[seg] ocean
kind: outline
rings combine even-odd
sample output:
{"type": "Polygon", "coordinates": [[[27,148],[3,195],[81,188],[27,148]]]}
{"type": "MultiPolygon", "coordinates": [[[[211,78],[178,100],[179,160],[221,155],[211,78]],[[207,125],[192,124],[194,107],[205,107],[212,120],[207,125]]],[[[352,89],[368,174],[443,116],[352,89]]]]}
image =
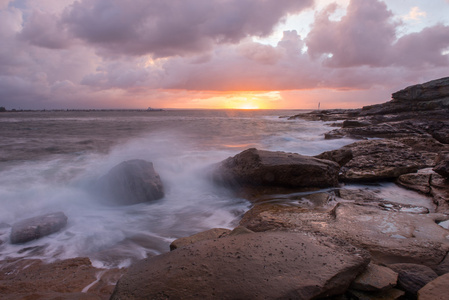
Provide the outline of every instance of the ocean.
{"type": "Polygon", "coordinates": [[[232,228],[237,225],[241,217],[251,206],[246,199],[239,198],[224,188],[215,186],[207,176],[206,170],[210,166],[251,147],[267,150],[293,152],[305,155],[315,155],[328,150],[336,149],[354,141],[350,139],[324,140],[324,133],[332,129],[326,123],[301,120],[289,120],[284,116],[291,116],[302,112],[295,110],[196,110],[126,111],[77,111],[7,112],[0,115],[0,260],[17,257],[42,259],[47,261],[76,257],[89,257],[96,267],[125,267],[135,260],[169,251],[169,244],[176,238],[187,236],[212,228],[232,228]],[[159,174],[165,187],[165,197],[155,202],[124,206],[108,206],[89,193],[88,184],[105,174],[116,165],[129,159],[142,159],[153,162],[155,169],[159,174]],[[23,219],[60,210],[68,216],[68,225],[58,233],[21,245],[12,245],[9,241],[10,224],[23,219]]]}

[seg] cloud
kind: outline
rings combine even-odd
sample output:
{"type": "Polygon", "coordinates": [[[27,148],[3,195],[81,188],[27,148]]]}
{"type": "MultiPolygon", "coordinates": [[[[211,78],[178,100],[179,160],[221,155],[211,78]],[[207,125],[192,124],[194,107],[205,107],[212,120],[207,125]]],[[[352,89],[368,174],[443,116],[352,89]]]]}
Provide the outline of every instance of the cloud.
{"type": "Polygon", "coordinates": [[[27,21],[23,29],[19,35],[19,38],[32,44],[38,46],[53,49],[61,49],[68,48],[72,44],[68,36],[63,28],[59,23],[56,15],[40,12],[39,10],[35,10],[27,21]]]}
{"type": "Polygon", "coordinates": [[[312,0],[200,0],[176,0],[170,1],[148,0],[134,0],[131,6],[127,1],[117,0],[83,0],[73,4],[64,14],[62,19],[72,34],[90,44],[100,47],[102,55],[140,55],[151,54],[155,57],[166,57],[178,55],[186,55],[211,50],[215,44],[230,43],[236,43],[249,36],[267,36],[272,32],[273,26],[279,22],[289,13],[296,13],[313,4],[312,0]]]}
{"type": "Polygon", "coordinates": [[[397,39],[396,31],[400,23],[393,21],[393,14],[387,8],[384,2],[373,0],[358,1],[352,0],[349,5],[347,13],[340,21],[330,21],[329,16],[336,8],[333,4],[317,15],[310,33],[306,39],[308,51],[312,58],[326,57],[324,65],[335,68],[344,68],[360,66],[380,67],[395,66],[412,67],[427,66],[444,66],[448,64],[448,55],[442,55],[443,50],[449,48],[449,27],[439,24],[425,29],[420,32],[408,34],[397,39]]]}
{"type": "Polygon", "coordinates": [[[427,16],[427,14],[425,11],[421,11],[419,7],[415,6],[416,7],[412,7],[408,15],[404,16],[404,19],[407,20],[414,20],[416,21],[427,16]]]}
{"type": "Polygon", "coordinates": [[[347,10],[347,14],[338,21],[332,21],[329,19],[330,15],[337,7],[334,5],[329,6],[323,11],[317,14],[313,27],[306,40],[309,54],[313,57],[318,57],[324,54],[332,56],[325,62],[332,67],[348,67],[364,65],[375,66],[381,66],[386,64],[386,56],[388,56],[388,50],[395,39],[395,29],[397,24],[392,21],[392,12],[388,10],[385,3],[377,0],[367,0],[363,1],[351,1],[347,10]]]}

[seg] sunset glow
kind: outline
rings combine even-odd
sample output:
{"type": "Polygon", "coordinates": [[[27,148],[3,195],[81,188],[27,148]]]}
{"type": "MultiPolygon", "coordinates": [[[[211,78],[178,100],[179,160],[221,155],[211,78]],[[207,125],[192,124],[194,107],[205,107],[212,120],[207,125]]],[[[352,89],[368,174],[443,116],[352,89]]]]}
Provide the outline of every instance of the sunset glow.
{"type": "Polygon", "coordinates": [[[195,0],[171,1],[161,6],[157,0],[139,1],[131,6],[126,0],[70,0],[20,1],[2,0],[0,4],[0,39],[2,46],[0,53],[0,107],[29,109],[58,108],[144,108],[149,106],[163,108],[232,108],[236,109],[315,108],[319,102],[326,108],[352,108],[388,101],[392,92],[412,84],[446,76],[449,63],[449,0],[420,1],[384,0],[302,0],[268,1],[250,0],[243,6],[236,0],[195,0]]]}

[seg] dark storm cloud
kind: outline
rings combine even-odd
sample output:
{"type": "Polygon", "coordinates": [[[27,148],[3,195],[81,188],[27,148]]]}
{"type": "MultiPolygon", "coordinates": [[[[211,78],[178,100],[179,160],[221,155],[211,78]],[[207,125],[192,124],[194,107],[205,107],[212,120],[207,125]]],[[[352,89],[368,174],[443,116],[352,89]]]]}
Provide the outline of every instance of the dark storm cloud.
{"type": "Polygon", "coordinates": [[[289,13],[295,13],[312,4],[313,0],[174,0],[170,1],[158,0],[138,0],[134,1],[112,0],[85,0],[74,3],[64,14],[62,20],[73,35],[91,44],[101,46],[104,54],[125,54],[135,55],[152,54],[156,57],[191,54],[212,49],[215,44],[226,43],[236,43],[247,36],[265,36],[271,33],[274,25],[289,13]]]}

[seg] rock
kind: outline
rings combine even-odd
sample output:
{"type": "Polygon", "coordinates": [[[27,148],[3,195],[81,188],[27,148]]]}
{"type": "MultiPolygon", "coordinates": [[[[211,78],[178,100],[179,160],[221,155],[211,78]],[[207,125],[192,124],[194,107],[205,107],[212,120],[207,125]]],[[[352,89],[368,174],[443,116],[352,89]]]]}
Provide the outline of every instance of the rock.
{"type": "Polygon", "coordinates": [[[431,175],[430,183],[431,189],[431,195],[434,201],[437,205],[437,212],[444,213],[449,213],[449,180],[436,173],[431,175]]]}
{"type": "Polygon", "coordinates": [[[136,159],[123,162],[111,169],[108,173],[98,180],[96,185],[96,189],[107,202],[113,204],[128,205],[157,200],[164,197],[164,192],[163,185],[159,176],[155,171],[151,162],[136,159]]]}
{"type": "Polygon", "coordinates": [[[293,153],[264,151],[251,148],[225,160],[218,165],[214,170],[213,177],[216,182],[233,187],[252,186],[275,186],[292,188],[305,187],[325,187],[336,186],[338,183],[338,173],[339,167],[337,163],[316,158],[293,153]]]}
{"type": "Polygon", "coordinates": [[[333,161],[337,163],[341,166],[345,165],[348,162],[353,158],[352,150],[350,149],[338,149],[336,150],[328,151],[315,156],[316,158],[321,159],[333,161]]]}
{"type": "Polygon", "coordinates": [[[267,232],[224,237],[214,240],[205,240],[171,252],[143,260],[131,266],[128,271],[118,282],[111,299],[260,299],[277,299],[281,298],[304,299],[327,297],[343,293],[352,281],[370,262],[367,253],[339,240],[306,234],[279,232],[267,232]]]}
{"type": "Polygon", "coordinates": [[[372,123],[367,120],[360,119],[362,120],[345,120],[342,125],[343,128],[349,128],[360,127],[364,127],[372,125],[372,123]]]}
{"type": "Polygon", "coordinates": [[[108,299],[114,288],[115,283],[124,272],[124,269],[100,269],[94,268],[88,258],[82,257],[47,263],[34,259],[15,259],[0,261],[0,288],[2,300],[29,299],[71,299],[94,300],[108,299]]]}
{"type": "Polygon", "coordinates": [[[433,169],[435,172],[446,178],[449,178],[449,152],[443,152],[439,154],[439,155],[436,162],[436,166],[433,169]]]}
{"type": "Polygon", "coordinates": [[[380,291],[390,289],[396,285],[398,277],[398,274],[389,268],[373,264],[369,264],[366,270],[355,279],[351,285],[351,289],[362,291],[380,291]]]}
{"type": "Polygon", "coordinates": [[[399,101],[426,101],[444,98],[449,97],[449,77],[446,77],[435,80],[430,81],[425,83],[413,85],[392,94],[392,98],[399,101]]]}
{"type": "Polygon", "coordinates": [[[420,169],[428,167],[426,159],[421,155],[408,146],[395,140],[383,139],[379,140],[371,140],[359,141],[349,145],[342,147],[343,150],[347,149],[351,150],[353,154],[353,158],[340,169],[339,179],[347,182],[356,181],[376,181],[394,179],[403,174],[415,172],[420,169]]]}
{"type": "Polygon", "coordinates": [[[172,251],[176,249],[184,247],[195,243],[200,241],[212,239],[217,239],[225,236],[230,234],[232,230],[221,228],[216,228],[201,232],[188,237],[179,238],[174,241],[170,244],[170,250],[172,251]]]}
{"type": "Polygon", "coordinates": [[[444,300],[448,298],[449,292],[449,273],[439,277],[435,279],[428,283],[418,291],[418,300],[444,300]]]}
{"type": "Polygon", "coordinates": [[[435,268],[445,257],[449,249],[449,242],[447,238],[449,231],[436,224],[437,221],[448,220],[449,216],[440,214],[412,214],[386,210],[377,206],[352,203],[338,203],[335,207],[327,211],[313,211],[301,208],[269,204],[256,205],[243,216],[240,224],[256,232],[274,230],[312,232],[318,232],[344,240],[358,247],[366,249],[371,253],[374,263],[379,264],[400,263],[419,263],[435,268]]]}
{"type": "Polygon", "coordinates": [[[434,268],[433,269],[439,276],[443,275],[447,273],[449,273],[449,255],[446,255],[446,256],[442,262],[437,266],[434,268]]]}
{"type": "Polygon", "coordinates": [[[30,241],[49,235],[58,231],[66,226],[67,222],[67,218],[65,214],[61,212],[56,212],[35,217],[23,220],[13,224],[12,226],[10,238],[11,243],[14,244],[24,243],[30,241]]]}
{"type": "Polygon", "coordinates": [[[231,236],[237,235],[248,234],[254,233],[254,232],[245,227],[241,226],[239,226],[235,228],[228,234],[231,236]]]}
{"type": "Polygon", "coordinates": [[[388,265],[389,268],[398,273],[398,287],[402,289],[407,293],[412,295],[416,295],[420,289],[430,282],[439,276],[430,268],[426,266],[417,264],[407,263],[400,263],[398,264],[394,264],[388,265]]]}
{"type": "Polygon", "coordinates": [[[420,192],[424,194],[430,194],[431,189],[430,182],[432,173],[431,169],[423,169],[416,173],[404,174],[398,177],[396,182],[400,185],[412,190],[420,192]]]}
{"type": "Polygon", "coordinates": [[[349,294],[353,297],[349,299],[366,300],[389,300],[404,299],[405,292],[398,289],[389,289],[389,290],[378,292],[364,292],[355,290],[351,290],[350,289],[349,294]]]}

